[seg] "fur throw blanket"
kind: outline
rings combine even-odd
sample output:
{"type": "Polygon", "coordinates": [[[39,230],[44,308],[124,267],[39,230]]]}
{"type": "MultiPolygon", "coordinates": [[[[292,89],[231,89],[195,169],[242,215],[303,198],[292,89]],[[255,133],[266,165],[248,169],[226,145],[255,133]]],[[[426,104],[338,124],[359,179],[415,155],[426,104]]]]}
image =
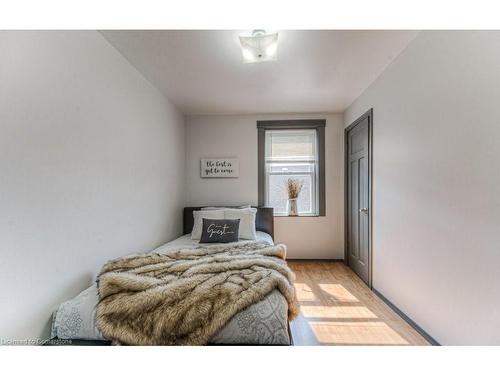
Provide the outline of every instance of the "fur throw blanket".
{"type": "Polygon", "coordinates": [[[151,253],[120,258],[105,264],[98,278],[99,302],[97,308],[97,324],[103,335],[117,343],[136,345],[204,345],[237,313],[262,299],[276,287],[287,300],[289,319],[294,319],[298,314],[299,308],[293,284],[294,275],[285,262],[286,247],[282,245],[271,246],[258,242],[248,242],[178,250],[164,254],[151,253]]]}

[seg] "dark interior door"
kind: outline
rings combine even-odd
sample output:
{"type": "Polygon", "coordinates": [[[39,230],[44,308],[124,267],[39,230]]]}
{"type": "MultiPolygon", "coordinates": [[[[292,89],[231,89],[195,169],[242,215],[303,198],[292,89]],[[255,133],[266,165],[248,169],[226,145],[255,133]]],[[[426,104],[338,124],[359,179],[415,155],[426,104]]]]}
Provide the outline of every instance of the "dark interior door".
{"type": "Polygon", "coordinates": [[[349,127],[346,134],[347,186],[347,233],[346,237],[347,241],[347,263],[359,277],[368,284],[370,284],[370,263],[371,259],[370,248],[370,177],[370,170],[371,164],[370,157],[370,126],[371,116],[369,113],[364,115],[349,127]]]}

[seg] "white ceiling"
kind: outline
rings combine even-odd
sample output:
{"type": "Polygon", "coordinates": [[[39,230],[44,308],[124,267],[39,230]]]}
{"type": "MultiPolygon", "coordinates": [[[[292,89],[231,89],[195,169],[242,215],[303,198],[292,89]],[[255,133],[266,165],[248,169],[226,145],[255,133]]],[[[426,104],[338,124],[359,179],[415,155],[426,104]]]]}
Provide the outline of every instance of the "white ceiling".
{"type": "Polygon", "coordinates": [[[302,112],[342,112],[365,90],[419,32],[413,31],[279,31],[278,61],[250,64],[243,64],[237,35],[249,30],[231,31],[214,31],[188,30],[183,31],[101,31],[102,35],[115,47],[147,78],[156,86],[185,114],[297,113],[302,112]]]}

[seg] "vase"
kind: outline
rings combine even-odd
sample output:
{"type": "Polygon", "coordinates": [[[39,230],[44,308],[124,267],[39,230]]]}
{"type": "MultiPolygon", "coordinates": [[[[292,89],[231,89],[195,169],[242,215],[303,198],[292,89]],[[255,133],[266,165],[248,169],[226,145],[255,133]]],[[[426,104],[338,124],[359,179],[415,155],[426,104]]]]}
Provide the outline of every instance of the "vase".
{"type": "Polygon", "coordinates": [[[291,198],[293,199],[288,199],[288,206],[287,204],[288,212],[288,216],[298,216],[298,211],[297,198],[291,198]]]}

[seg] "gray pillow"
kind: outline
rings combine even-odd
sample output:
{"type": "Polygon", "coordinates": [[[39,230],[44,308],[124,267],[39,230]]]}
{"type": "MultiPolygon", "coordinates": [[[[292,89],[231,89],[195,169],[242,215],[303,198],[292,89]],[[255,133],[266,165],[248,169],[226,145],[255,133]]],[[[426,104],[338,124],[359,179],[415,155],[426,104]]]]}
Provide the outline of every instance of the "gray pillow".
{"type": "Polygon", "coordinates": [[[201,236],[200,243],[222,243],[237,242],[239,237],[239,227],[240,219],[231,220],[229,219],[209,219],[203,218],[202,232],[201,236]]]}

